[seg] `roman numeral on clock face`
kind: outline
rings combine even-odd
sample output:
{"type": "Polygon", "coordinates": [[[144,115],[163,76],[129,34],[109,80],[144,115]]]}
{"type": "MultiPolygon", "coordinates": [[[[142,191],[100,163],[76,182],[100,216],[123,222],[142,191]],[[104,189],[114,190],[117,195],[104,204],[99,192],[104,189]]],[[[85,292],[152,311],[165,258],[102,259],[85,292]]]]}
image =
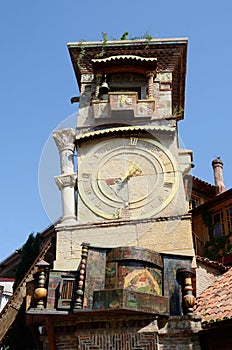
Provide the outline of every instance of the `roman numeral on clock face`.
{"type": "Polygon", "coordinates": [[[164,187],[168,188],[172,188],[173,184],[173,182],[166,181],[165,183],[164,181],[164,187]]]}
{"type": "Polygon", "coordinates": [[[136,137],[130,137],[129,145],[134,146],[136,146],[138,141],[138,138],[136,137]]]}
{"type": "Polygon", "coordinates": [[[86,179],[90,178],[90,173],[84,172],[82,173],[82,177],[86,179]]]}
{"type": "Polygon", "coordinates": [[[86,194],[90,194],[92,191],[91,187],[89,186],[85,187],[84,186],[84,190],[86,194]]]}

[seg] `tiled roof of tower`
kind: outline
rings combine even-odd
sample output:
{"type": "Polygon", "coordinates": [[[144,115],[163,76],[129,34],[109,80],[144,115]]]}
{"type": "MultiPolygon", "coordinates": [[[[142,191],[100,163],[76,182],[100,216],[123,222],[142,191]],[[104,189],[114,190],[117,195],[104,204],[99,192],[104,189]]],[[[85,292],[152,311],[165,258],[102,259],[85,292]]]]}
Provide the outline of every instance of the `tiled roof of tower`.
{"type": "Polygon", "coordinates": [[[232,268],[231,268],[221,276],[218,279],[214,284],[206,289],[200,296],[197,300],[195,307],[195,311],[202,316],[202,322],[210,323],[232,318],[232,268]]]}

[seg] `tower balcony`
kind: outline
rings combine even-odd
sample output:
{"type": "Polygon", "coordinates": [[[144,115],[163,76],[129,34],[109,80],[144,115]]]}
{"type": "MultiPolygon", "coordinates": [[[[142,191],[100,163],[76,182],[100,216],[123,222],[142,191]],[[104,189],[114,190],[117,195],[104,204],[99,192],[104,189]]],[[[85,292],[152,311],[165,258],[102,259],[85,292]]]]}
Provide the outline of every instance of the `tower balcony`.
{"type": "Polygon", "coordinates": [[[108,100],[93,100],[92,102],[94,118],[97,119],[111,119],[116,120],[123,119],[132,119],[136,118],[147,119],[151,119],[155,109],[155,99],[138,100],[138,92],[119,91],[121,92],[112,92],[108,93],[108,100]]]}

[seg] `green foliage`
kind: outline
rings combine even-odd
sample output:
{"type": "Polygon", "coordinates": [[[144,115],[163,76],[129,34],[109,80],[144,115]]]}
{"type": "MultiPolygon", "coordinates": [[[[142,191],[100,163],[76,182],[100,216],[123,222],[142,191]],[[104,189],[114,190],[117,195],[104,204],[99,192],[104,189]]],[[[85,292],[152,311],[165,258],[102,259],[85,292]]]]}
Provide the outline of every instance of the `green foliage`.
{"type": "Polygon", "coordinates": [[[232,246],[229,244],[227,247],[227,251],[225,251],[225,255],[232,255],[232,246]]]}
{"type": "Polygon", "coordinates": [[[214,234],[212,219],[212,216],[208,210],[204,210],[203,212],[202,210],[202,217],[205,225],[208,229],[209,235],[209,239],[210,240],[205,243],[204,252],[204,256],[210,259],[211,260],[216,260],[221,257],[227,255],[232,254],[232,247],[230,239],[231,235],[232,237],[232,232],[227,235],[223,235],[215,237],[214,234]]]}
{"type": "Polygon", "coordinates": [[[81,50],[78,57],[77,61],[77,65],[80,71],[81,67],[81,62],[86,53],[86,50],[84,46],[83,45],[83,41],[80,41],[79,44],[79,48],[80,46],[81,50]]]}
{"type": "Polygon", "coordinates": [[[128,32],[124,32],[120,39],[121,40],[127,40],[128,38],[129,33],[128,32]]]}
{"type": "Polygon", "coordinates": [[[176,106],[174,107],[172,112],[173,116],[179,117],[183,117],[182,116],[184,112],[184,109],[183,108],[179,108],[179,106],[176,106]]]}
{"type": "Polygon", "coordinates": [[[152,40],[152,37],[147,31],[144,36],[144,37],[147,41],[145,48],[146,50],[148,48],[151,40],[152,40]]]}
{"type": "Polygon", "coordinates": [[[102,32],[103,43],[106,44],[108,40],[108,36],[107,33],[102,32]]]}
{"type": "MultiPolygon", "coordinates": [[[[108,37],[107,33],[103,32],[102,33],[102,40],[103,42],[100,53],[96,54],[95,56],[96,58],[100,58],[100,57],[104,56],[106,47],[108,41],[108,37]]],[[[143,35],[138,37],[129,38],[131,40],[142,39],[146,39],[146,43],[145,48],[146,50],[148,48],[151,40],[152,40],[152,36],[147,32],[143,35]]],[[[125,31],[121,37],[120,40],[128,40],[128,39],[129,32],[125,31]]],[[[113,38],[110,39],[113,40],[117,40],[119,39],[113,38]]]]}
{"type": "Polygon", "coordinates": [[[144,34],[144,38],[149,42],[152,40],[152,36],[147,32],[144,34]]]}
{"type": "Polygon", "coordinates": [[[102,47],[100,53],[96,54],[96,56],[94,57],[99,58],[103,56],[105,52],[105,48],[108,40],[108,36],[107,33],[102,32],[102,36],[103,42],[102,47]]]}
{"type": "Polygon", "coordinates": [[[32,232],[28,238],[26,242],[23,246],[20,253],[20,261],[17,267],[15,276],[14,289],[15,290],[22,280],[28,270],[38,255],[40,251],[40,235],[38,232],[35,236],[32,232]]]}
{"type": "Polygon", "coordinates": [[[134,40],[138,39],[136,40],[146,39],[147,42],[146,43],[145,49],[147,49],[149,46],[151,39],[152,41],[152,36],[146,31],[144,35],[135,37],[131,37],[130,40],[134,40]]]}
{"type": "Polygon", "coordinates": [[[221,257],[225,255],[229,255],[232,250],[231,243],[230,245],[230,240],[228,235],[221,235],[223,236],[215,237],[211,237],[210,240],[205,243],[205,247],[204,256],[210,259],[211,260],[216,260],[221,257]]]}
{"type": "MultiPolygon", "coordinates": [[[[96,58],[100,58],[104,56],[108,40],[108,34],[104,32],[102,32],[102,42],[101,51],[95,55],[96,58]]],[[[81,69],[81,62],[84,57],[86,53],[86,49],[83,43],[85,42],[82,40],[81,40],[78,45],[81,49],[77,60],[77,65],[80,71],[81,69]]],[[[144,35],[137,37],[130,38],[130,40],[142,39],[146,39],[146,43],[145,48],[146,50],[148,48],[151,40],[152,40],[152,37],[147,31],[144,35]]],[[[121,37],[120,40],[128,40],[128,38],[129,32],[125,31],[121,37]]],[[[113,38],[110,40],[117,40],[119,39],[113,38]]]]}

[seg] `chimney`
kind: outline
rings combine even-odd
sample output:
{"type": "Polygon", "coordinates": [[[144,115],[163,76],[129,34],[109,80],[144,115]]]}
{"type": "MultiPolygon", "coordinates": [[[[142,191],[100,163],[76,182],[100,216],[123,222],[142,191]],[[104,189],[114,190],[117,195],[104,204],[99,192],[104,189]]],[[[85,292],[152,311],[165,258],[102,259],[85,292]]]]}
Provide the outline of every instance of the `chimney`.
{"type": "Polygon", "coordinates": [[[223,170],[222,172],[223,167],[223,163],[219,156],[217,158],[212,161],[212,165],[214,173],[214,180],[216,188],[216,194],[218,195],[226,191],[225,184],[224,186],[223,174],[223,170]]]}

